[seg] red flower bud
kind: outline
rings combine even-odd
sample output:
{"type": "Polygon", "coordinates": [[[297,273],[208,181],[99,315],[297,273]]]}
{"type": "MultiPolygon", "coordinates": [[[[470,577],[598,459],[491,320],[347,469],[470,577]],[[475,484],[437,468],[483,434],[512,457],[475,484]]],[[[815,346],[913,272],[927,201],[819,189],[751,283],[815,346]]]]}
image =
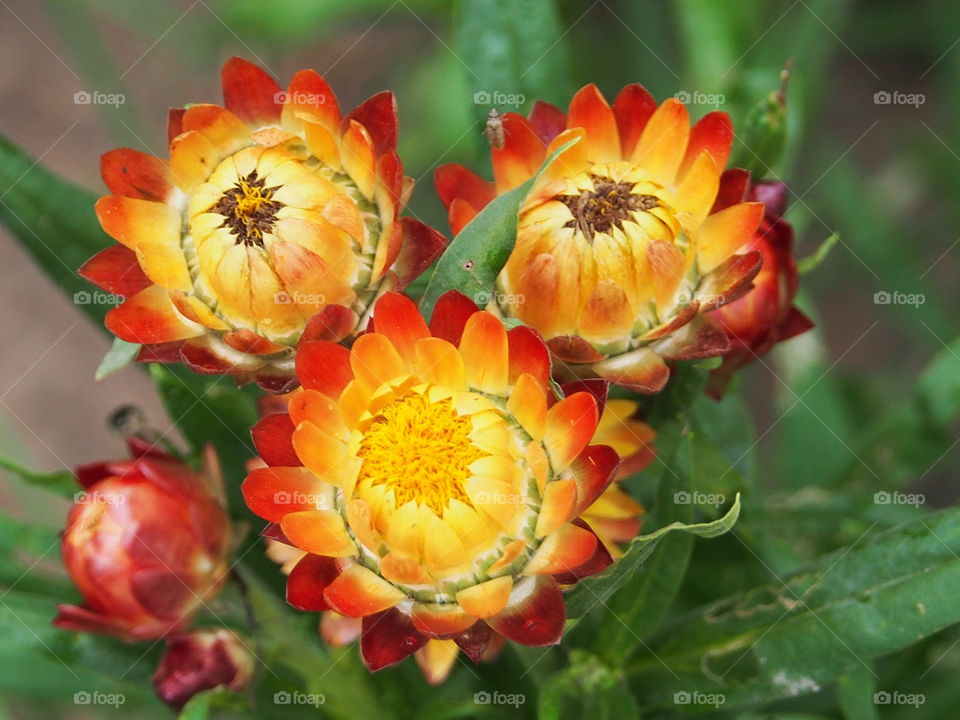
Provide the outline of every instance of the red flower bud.
{"type": "Polygon", "coordinates": [[[66,629],[110,634],[130,639],[154,639],[184,627],[206,600],[216,593],[225,575],[229,522],[223,504],[219,473],[211,453],[210,469],[201,474],[164,453],[131,443],[134,459],[94,463],[77,469],[77,480],[85,490],[77,494],[61,543],[65,567],[85,600],[83,606],[61,605],[53,625],[66,629]]]}
{"type": "Polygon", "coordinates": [[[152,679],[154,687],[159,698],[177,710],[181,708],[197,693],[222,686],[234,691],[240,691],[246,687],[252,675],[254,664],[252,655],[237,635],[226,629],[213,630],[201,630],[186,634],[170,636],[166,641],[166,650],[152,679]]]}
{"type": "Polygon", "coordinates": [[[751,186],[743,185],[744,179],[732,171],[723,175],[722,184],[732,193],[734,188],[742,189],[744,201],[759,201],[765,203],[765,213],[760,226],[749,242],[739,248],[740,253],[757,250],[762,258],[762,268],[753,281],[753,288],[745,295],[713,311],[710,316],[727,334],[732,348],[725,354],[722,366],[712,372],[708,392],[715,397],[721,397],[733,372],[768,352],[778,343],[800,334],[813,327],[812,321],[793,305],[798,283],[797,263],[792,253],[793,227],[781,217],[786,205],[787,188],[782,182],[762,182],[751,186]]]}

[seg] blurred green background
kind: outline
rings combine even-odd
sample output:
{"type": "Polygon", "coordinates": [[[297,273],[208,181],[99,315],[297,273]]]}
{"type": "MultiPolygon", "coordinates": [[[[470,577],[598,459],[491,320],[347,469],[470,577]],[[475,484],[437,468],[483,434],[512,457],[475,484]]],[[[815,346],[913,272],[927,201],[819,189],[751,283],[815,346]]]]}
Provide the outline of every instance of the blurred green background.
{"type": "MultiPolygon", "coordinates": [[[[917,508],[877,505],[873,493],[907,488],[925,494],[927,509],[957,501],[954,418],[960,402],[959,285],[960,204],[953,199],[960,175],[960,5],[946,0],[915,2],[888,0],[558,0],[556,14],[527,11],[524,2],[471,1],[505,9],[482,28],[460,22],[460,3],[437,0],[208,0],[144,3],[127,0],[0,0],[0,132],[64,177],[99,192],[98,155],[119,144],[164,155],[166,107],[193,101],[219,101],[219,65],[235,53],[262,64],[283,83],[299,68],[312,67],[328,78],[346,108],[387,87],[397,92],[401,117],[400,154],[417,184],[408,212],[447,231],[446,220],[432,187],[432,170],[455,161],[489,170],[483,130],[487,93],[524,96],[523,112],[539,97],[564,106],[575,89],[595,81],[610,99],[627,82],[642,82],[660,99],[686,92],[695,116],[720,107],[741,124],[750,108],[780,84],[780,71],[792,60],[788,97],[789,146],[771,175],[789,182],[799,257],[809,256],[834,232],[841,238],[824,263],[802,279],[800,305],[817,320],[818,330],[791,342],[742,373],[741,385],[754,419],[751,427],[737,414],[728,459],[746,487],[752,487],[739,537],[697,545],[700,568],[724,566],[723,578],[690,572],[679,604],[691,605],[773,576],[819,554],[920,513],[917,508]],[[122,93],[120,105],[76,104],[75,92],[122,93]],[[915,304],[877,303],[877,293],[920,294],[915,304]]],[[[162,430],[167,422],[146,375],[130,368],[96,385],[91,377],[109,343],[36,269],[8,232],[0,228],[0,325],[5,343],[0,371],[0,451],[36,468],[58,469],[119,452],[119,443],[100,420],[120,403],[133,402],[162,430]]],[[[960,692],[948,679],[960,664],[949,630],[884,666],[933,686],[947,708],[960,692]]],[[[18,485],[0,487],[6,506],[53,529],[63,516],[18,485]]],[[[729,424],[736,396],[722,406],[698,405],[704,423],[729,424]]],[[[6,711],[14,718],[36,717],[14,698],[6,711]]],[[[814,710],[833,717],[827,698],[814,710]]],[[[749,157],[750,150],[738,142],[734,156],[749,157]]]]}

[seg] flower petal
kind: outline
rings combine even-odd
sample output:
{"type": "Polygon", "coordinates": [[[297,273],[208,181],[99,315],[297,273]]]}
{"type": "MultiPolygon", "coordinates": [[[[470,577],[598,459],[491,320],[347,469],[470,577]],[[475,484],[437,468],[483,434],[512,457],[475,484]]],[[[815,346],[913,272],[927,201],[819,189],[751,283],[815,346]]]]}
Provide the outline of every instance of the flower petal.
{"type": "Polygon", "coordinates": [[[708,216],[701,227],[698,239],[698,258],[702,272],[707,273],[722,264],[741,247],[748,242],[756,231],[763,217],[764,207],[763,203],[750,202],[734,205],[708,216]]]}
{"type": "Polygon", "coordinates": [[[502,611],[506,606],[513,586],[513,582],[510,576],[502,576],[461,590],[456,593],[456,601],[467,614],[480,618],[488,618],[502,611]]]}
{"type": "Polygon", "coordinates": [[[282,530],[291,543],[309,553],[334,557],[346,557],[354,555],[358,549],[350,537],[339,513],[333,510],[310,510],[291,513],[284,516],[280,523],[282,530]]]}
{"type": "Polygon", "coordinates": [[[331,397],[338,397],[345,387],[354,377],[350,362],[350,350],[336,343],[323,340],[316,340],[300,344],[295,359],[297,376],[304,387],[321,392],[331,397]]]}
{"type": "Polygon", "coordinates": [[[174,187],[168,161],[128,148],[119,148],[109,151],[101,156],[101,176],[111,193],[132,198],[159,202],[164,202],[174,187]]]}
{"type": "Polygon", "coordinates": [[[632,159],[649,172],[654,179],[665,185],[672,185],[686,150],[690,130],[688,113],[684,104],[672,98],[664,102],[653,114],[646,126],[633,152],[632,159]]]}
{"type": "Polygon", "coordinates": [[[392,608],[406,597],[405,593],[383,579],[375,573],[362,565],[353,564],[339,575],[325,590],[324,597],[333,610],[343,615],[354,617],[365,617],[392,608]]]}
{"type": "Polygon", "coordinates": [[[492,147],[491,152],[494,176],[498,192],[503,193],[521,185],[538,171],[546,156],[545,147],[527,120],[517,113],[505,113],[501,118],[504,136],[503,148],[492,147]]]}
{"type": "Polygon", "coordinates": [[[265,416],[252,427],[251,434],[254,445],[260,458],[270,466],[296,466],[302,464],[293,448],[292,439],[294,430],[294,426],[287,413],[276,413],[265,416]]]}
{"type": "Polygon", "coordinates": [[[411,615],[414,626],[425,635],[438,638],[447,637],[463,632],[477,622],[477,618],[468,614],[455,604],[450,603],[442,604],[434,604],[414,603],[411,615]]]}
{"type": "Polygon", "coordinates": [[[557,471],[562,473],[589,443],[595,431],[599,417],[596,400],[590,393],[580,392],[565,398],[549,409],[547,416],[547,427],[544,436],[543,443],[550,457],[552,466],[557,471]]]}
{"type": "Polygon", "coordinates": [[[397,138],[398,111],[395,96],[391,91],[383,91],[374,95],[359,105],[345,117],[344,123],[348,124],[352,119],[365,127],[373,141],[374,153],[378,156],[396,148],[397,138]]]}
{"type": "Polygon", "coordinates": [[[135,253],[124,245],[114,244],[97,253],[78,270],[78,274],[106,291],[128,297],[133,296],[153,284],[140,267],[135,253]]]}
{"type": "Polygon", "coordinates": [[[501,396],[505,394],[509,375],[509,355],[507,334],[500,320],[488,312],[482,311],[475,313],[467,320],[459,346],[459,351],[463,358],[466,371],[467,382],[473,388],[482,392],[501,396]]]}
{"type": "Polygon", "coordinates": [[[329,604],[324,597],[324,592],[340,573],[339,565],[335,559],[320,555],[307,554],[296,564],[288,576],[286,588],[286,601],[292,606],[298,609],[310,612],[317,612],[330,610],[329,604]]]}
{"type": "Polygon", "coordinates": [[[544,539],[523,570],[523,574],[529,575],[542,574],[556,574],[569,572],[580,566],[592,557],[596,549],[597,537],[593,532],[573,524],[567,523],[544,539]]]}
{"type": "Polygon", "coordinates": [[[418,632],[407,615],[395,609],[390,609],[381,613],[364,617],[360,645],[362,658],[367,669],[373,672],[396,664],[425,645],[428,639],[418,632]]]}
{"type": "Polygon", "coordinates": [[[557,644],[561,638],[566,617],[566,610],[559,586],[552,577],[545,575],[526,578],[518,583],[511,594],[509,605],[505,610],[487,621],[493,630],[518,643],[530,646],[541,646],[557,644]]]}
{"type": "Polygon", "coordinates": [[[223,95],[226,108],[253,128],[279,123],[283,98],[283,93],[279,85],[261,68],[241,58],[233,57],[225,63],[222,72],[223,95]]]}
{"type": "Polygon", "coordinates": [[[317,500],[322,493],[321,482],[304,467],[265,467],[252,470],[242,484],[242,490],[245,501],[250,510],[262,518],[272,522],[281,522],[286,515],[295,512],[316,510],[318,506],[317,500]]]}
{"type": "Polygon", "coordinates": [[[591,161],[601,163],[615,162],[621,159],[620,139],[616,121],[613,111],[595,84],[591,83],[585,86],[575,94],[570,104],[567,121],[567,127],[583,127],[587,133],[584,141],[591,161]]]}
{"type": "Polygon", "coordinates": [[[542,538],[554,532],[560,527],[575,517],[577,502],[577,485],[574,480],[564,479],[548,482],[544,490],[542,502],[535,529],[535,537],[542,538]]]}
{"type": "Polygon", "coordinates": [[[617,96],[613,105],[613,111],[616,118],[621,142],[621,149],[623,157],[627,158],[631,157],[638,141],[646,125],[656,109],[656,101],[644,87],[638,84],[631,84],[624,87],[617,96]]]}
{"type": "Polygon", "coordinates": [[[204,328],[183,318],[171,302],[168,291],[156,285],[151,285],[108,312],[105,321],[106,327],[116,336],[126,341],[147,344],[161,343],[187,339],[201,335],[205,332],[204,328]]]}

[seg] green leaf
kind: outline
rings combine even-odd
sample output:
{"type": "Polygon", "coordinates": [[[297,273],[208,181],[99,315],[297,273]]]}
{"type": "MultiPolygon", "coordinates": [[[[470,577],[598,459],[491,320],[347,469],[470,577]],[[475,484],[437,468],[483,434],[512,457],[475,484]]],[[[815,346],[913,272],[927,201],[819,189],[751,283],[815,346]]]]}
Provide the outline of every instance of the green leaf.
{"type": "Polygon", "coordinates": [[[12,473],[20,479],[29,484],[41,488],[65,498],[72,500],[81,489],[78,485],[73,473],[68,470],[57,471],[46,473],[34,472],[22,466],[10,459],[0,456],[0,467],[12,473]]]}
{"type": "Polygon", "coordinates": [[[544,171],[560,154],[578,142],[578,137],[556,149],[546,160],[536,175],[522,185],[493,200],[456,236],[436,264],[436,268],[420,302],[420,310],[429,321],[438,298],[449,290],[457,290],[471,298],[479,305],[486,305],[493,296],[497,276],[509,257],[515,242],[519,207],[544,171]]]}
{"type": "Polygon", "coordinates": [[[490,107],[515,111],[536,98],[559,103],[566,102],[569,76],[565,48],[562,41],[567,31],[553,0],[459,0],[455,33],[457,54],[470,81],[472,97],[479,113],[485,114],[490,107]]]}
{"type": "Polygon", "coordinates": [[[876,687],[876,679],[868,668],[859,667],[841,676],[838,680],[836,688],[837,700],[845,720],[879,720],[879,714],[874,698],[876,687]]]}
{"type": "Polygon", "coordinates": [[[598,659],[579,651],[573,651],[571,667],[552,676],[540,691],[538,702],[538,720],[578,720],[584,718],[600,720],[639,720],[640,715],[636,703],[625,682],[622,673],[604,664],[598,659]]]}
{"type": "Polygon", "coordinates": [[[839,233],[834,232],[820,244],[813,254],[798,261],[797,268],[799,274],[804,275],[809,273],[816,269],[825,260],[840,238],[839,233]]]}
{"type": "Polygon", "coordinates": [[[960,606],[955,600],[960,590],[960,508],[952,508],[884,532],[848,548],[842,548],[765,585],[732,595],[669,622],[650,641],[649,653],[632,667],[640,683],[652,688],[651,701],[659,705],[669,705],[674,692],[724,693],[728,709],[812,692],[876,658],[899,650],[960,621],[960,606]]]}
{"type": "Polygon", "coordinates": [[[787,138],[785,92],[789,71],[785,69],[781,75],[783,84],[781,88],[770,93],[755,106],[748,114],[743,132],[743,138],[732,165],[748,170],[755,179],[761,179],[776,168],[782,157],[787,138]]]}
{"type": "Polygon", "coordinates": [[[127,342],[119,338],[114,338],[111,348],[106,354],[102,360],[95,373],[95,380],[99,381],[113,373],[125,367],[135,359],[140,348],[140,344],[127,342]]]}
{"type": "Polygon", "coordinates": [[[77,306],[100,326],[113,300],[101,292],[93,293],[88,282],[76,274],[76,270],[97,252],[114,243],[100,228],[94,213],[95,195],[53,174],[8,140],[0,135],[0,223],[4,224],[45,273],[54,281],[67,296],[77,298],[77,306]],[[88,297],[96,302],[83,302],[88,297]]]}
{"type": "Polygon", "coordinates": [[[631,577],[636,573],[641,572],[641,567],[655,549],[657,541],[672,532],[689,533],[700,537],[709,538],[716,537],[729,531],[738,520],[740,509],[740,497],[738,493],[732,506],[723,517],[711,522],[692,524],[673,522],[647,535],[638,536],[630,542],[624,555],[616,562],[601,573],[584,579],[577,583],[566,597],[568,618],[579,618],[599,604],[603,603],[631,577]]]}
{"type": "Polygon", "coordinates": [[[960,337],[942,348],[934,357],[921,374],[916,387],[917,400],[924,418],[929,425],[942,431],[948,429],[952,421],[960,411],[960,337]]]}
{"type": "MultiPolygon", "coordinates": [[[[592,645],[603,658],[613,663],[619,663],[633,652],[638,640],[648,635],[665,616],[673,601],[686,572],[693,546],[693,538],[690,534],[677,533],[663,538],[657,543],[641,570],[626,578],[622,585],[603,607],[609,611],[602,614],[602,621],[592,645]]],[[[654,511],[644,522],[668,527],[674,523],[684,523],[692,520],[694,509],[693,503],[677,503],[676,498],[679,493],[688,493],[692,488],[692,438],[688,433],[680,441],[672,454],[667,455],[658,488],[654,511]]]]}

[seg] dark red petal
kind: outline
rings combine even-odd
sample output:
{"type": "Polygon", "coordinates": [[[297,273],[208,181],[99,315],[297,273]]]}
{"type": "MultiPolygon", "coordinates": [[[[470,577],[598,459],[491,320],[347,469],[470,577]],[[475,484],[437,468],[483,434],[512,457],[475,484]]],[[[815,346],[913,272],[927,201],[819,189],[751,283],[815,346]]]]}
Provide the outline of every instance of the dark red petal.
{"type": "Polygon", "coordinates": [[[380,613],[363,617],[360,645],[362,658],[365,665],[371,672],[386,668],[399,662],[426,644],[427,638],[415,628],[410,617],[395,608],[391,608],[380,613]]]}
{"type": "Polygon", "coordinates": [[[137,362],[157,362],[166,364],[177,363],[181,363],[181,349],[183,345],[183,341],[174,341],[170,342],[150,344],[141,346],[136,358],[137,362]]]}
{"type": "Polygon", "coordinates": [[[293,543],[285,535],[280,527],[279,523],[268,523],[262,530],[260,534],[264,538],[280,542],[289,546],[294,547],[293,543]]]}
{"type": "Polygon", "coordinates": [[[783,341],[796,336],[813,328],[814,324],[812,320],[802,312],[795,307],[792,307],[787,316],[777,327],[778,333],[778,340],[783,341]]]}
{"type": "Polygon", "coordinates": [[[284,95],[279,85],[261,68],[241,58],[233,57],[225,63],[222,72],[223,95],[225,107],[249,125],[254,127],[279,123],[284,95]]]}
{"type": "Polygon", "coordinates": [[[181,360],[194,372],[201,374],[228,374],[235,369],[233,365],[223,358],[212,352],[205,344],[185,342],[181,349],[181,360]]]}
{"type": "Polygon", "coordinates": [[[566,129],[567,119],[562,110],[550,103],[538,99],[529,113],[528,119],[535,132],[545,145],[549,145],[556,136],[566,129]]]}
{"type": "Polygon", "coordinates": [[[395,149],[397,144],[397,106],[394,94],[390,91],[383,91],[371,97],[360,105],[344,118],[343,123],[344,131],[349,125],[349,121],[354,120],[363,125],[369,133],[374,143],[374,150],[376,156],[395,149]]]}
{"type": "Polygon", "coordinates": [[[301,335],[299,344],[321,340],[337,343],[342,340],[355,330],[358,323],[358,315],[352,310],[342,305],[334,304],[324,305],[320,311],[311,317],[301,335]]]}
{"type": "Polygon", "coordinates": [[[463,330],[469,317],[478,311],[476,304],[466,296],[455,290],[450,290],[442,295],[436,302],[430,322],[430,330],[432,335],[446,340],[459,347],[460,340],[463,330]]]}
{"type": "Polygon", "coordinates": [[[174,573],[166,567],[153,567],[134,571],[130,577],[130,585],[134,596],[147,612],[158,618],[175,622],[188,619],[191,613],[185,612],[195,604],[196,596],[191,586],[191,579],[174,573]]]}
{"type": "Polygon", "coordinates": [[[340,569],[335,559],[318,555],[308,554],[301,559],[290,573],[287,581],[286,592],[286,600],[292,606],[298,609],[311,612],[318,612],[331,609],[322,595],[326,588],[340,574],[340,569]]]}
{"type": "Polygon", "coordinates": [[[144,458],[151,458],[171,462],[175,462],[175,458],[158,447],[155,444],[135,436],[131,436],[125,439],[127,447],[132,457],[137,459],[144,458]]]}
{"type": "Polygon", "coordinates": [[[96,254],[77,271],[79,275],[106,291],[127,297],[131,297],[152,284],[139,265],[135,252],[120,244],[110,246],[96,254]]]}
{"type": "Polygon", "coordinates": [[[642,132],[657,106],[655,99],[644,87],[638,84],[632,84],[624,87],[615,99],[613,106],[613,111],[616,118],[621,141],[621,147],[624,157],[629,157],[637,143],[642,132]]]}
{"type": "Polygon", "coordinates": [[[656,351],[661,357],[671,360],[689,360],[715,357],[725,354],[730,348],[730,341],[725,331],[715,324],[705,316],[700,316],[692,322],[656,345],[656,351]]]}
{"type": "Polygon", "coordinates": [[[168,143],[183,132],[182,122],[186,109],[184,108],[171,108],[168,113],[167,131],[168,137],[168,143]]]}
{"type": "Polygon", "coordinates": [[[78,484],[84,488],[89,489],[97,482],[114,474],[111,470],[112,463],[108,461],[91,463],[79,466],[75,470],[75,476],[78,484]]]}
{"type": "Polygon", "coordinates": [[[61,629],[82,632],[91,632],[117,636],[128,636],[128,628],[121,620],[104,615],[84,607],[73,605],[62,604],[57,606],[58,613],[52,622],[53,626],[61,629]]]}
{"type": "Polygon", "coordinates": [[[571,466],[578,493],[576,514],[579,515],[597,500],[615,478],[621,459],[614,449],[606,445],[590,445],[581,452],[579,456],[575,458],[571,466]]]}
{"type": "Polygon", "coordinates": [[[609,389],[609,383],[603,379],[593,378],[595,379],[576,380],[562,384],[561,388],[564,394],[564,397],[568,397],[577,392],[586,392],[590,394],[595,398],[597,405],[598,416],[602,415],[608,397],[609,389]]]}
{"type": "MultiPolygon", "coordinates": [[[[512,598],[506,609],[497,615],[486,620],[493,630],[518,643],[531,646],[541,646],[557,644],[561,639],[566,618],[566,610],[562,594],[558,584],[551,576],[541,575],[521,581],[532,583],[533,587],[523,599],[514,603],[512,598]]],[[[514,593],[519,591],[515,586],[514,593]]]]}
{"type": "Polygon", "coordinates": [[[711,211],[713,213],[742,202],[746,199],[750,183],[750,172],[737,168],[732,168],[722,172],[718,193],[711,211]]]}
{"type": "Polygon", "coordinates": [[[293,448],[292,441],[294,426],[287,413],[276,413],[264,417],[255,424],[251,430],[252,439],[259,456],[267,465],[287,467],[303,466],[293,448]]]}
{"type": "Polygon", "coordinates": [[[399,219],[402,231],[402,246],[393,264],[401,288],[406,287],[429,267],[437,257],[441,255],[448,242],[446,236],[436,230],[413,218],[405,217],[399,219]]]}
{"type": "Polygon", "coordinates": [[[167,161],[139,151],[127,148],[118,148],[101,155],[101,175],[106,185],[112,193],[132,198],[160,202],[164,201],[173,187],[173,183],[167,161]]]}
{"type": "Polygon", "coordinates": [[[478,621],[471,627],[452,638],[461,650],[475,663],[479,663],[490,643],[493,633],[488,625],[482,621],[478,621]]]}

